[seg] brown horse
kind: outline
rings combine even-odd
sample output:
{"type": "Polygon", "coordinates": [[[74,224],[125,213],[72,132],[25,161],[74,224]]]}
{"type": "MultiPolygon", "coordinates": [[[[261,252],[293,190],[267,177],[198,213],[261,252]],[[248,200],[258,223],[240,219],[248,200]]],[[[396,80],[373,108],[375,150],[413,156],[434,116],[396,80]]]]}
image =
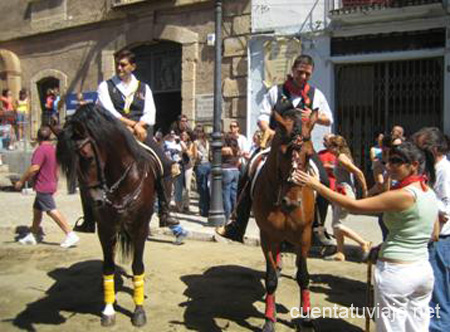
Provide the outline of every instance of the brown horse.
{"type": "Polygon", "coordinates": [[[58,161],[71,184],[77,179],[79,184],[90,196],[94,203],[94,212],[98,225],[98,234],[103,252],[103,277],[105,308],[102,313],[101,322],[103,326],[113,325],[115,321],[115,313],[113,305],[115,300],[114,280],[116,243],[120,242],[123,256],[132,258],[135,310],[131,320],[134,326],[142,326],[147,322],[143,306],[144,296],[144,273],[143,254],[148,231],[149,222],[153,212],[153,204],[155,197],[155,183],[158,172],[157,164],[147,151],[140,147],[130,132],[105,110],[91,103],[80,107],[66,123],[63,130],[56,130],[58,138],[57,153],[58,161]]]}
{"type": "Polygon", "coordinates": [[[274,111],[274,116],[278,123],[278,127],[267,160],[255,182],[252,209],[260,230],[261,245],[266,261],[266,303],[264,332],[274,331],[274,327],[276,320],[275,293],[278,281],[278,271],[280,267],[280,246],[283,241],[287,241],[295,246],[297,271],[296,278],[301,290],[300,308],[307,314],[310,309],[309,276],[307,268],[307,256],[311,245],[312,225],[315,209],[315,194],[312,189],[305,186],[300,186],[290,181],[290,177],[296,169],[307,171],[310,156],[314,153],[310,135],[318,116],[318,110],[313,111],[308,119],[302,120],[299,110],[290,110],[283,112],[283,116],[274,111]]]}

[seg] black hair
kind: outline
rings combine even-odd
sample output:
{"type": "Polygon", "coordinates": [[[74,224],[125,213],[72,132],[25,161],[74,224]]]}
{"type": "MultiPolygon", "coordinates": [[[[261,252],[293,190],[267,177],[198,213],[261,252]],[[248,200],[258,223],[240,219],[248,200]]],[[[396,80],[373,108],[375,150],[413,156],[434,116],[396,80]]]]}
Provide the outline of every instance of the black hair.
{"type": "Polygon", "coordinates": [[[115,56],[116,62],[118,62],[125,58],[129,61],[130,64],[135,64],[136,62],[136,58],[134,53],[129,50],[125,50],[127,49],[121,51],[115,56]]]}
{"type": "Polygon", "coordinates": [[[294,68],[302,64],[307,65],[314,67],[314,61],[312,57],[306,54],[304,54],[297,56],[296,59],[295,59],[292,67],[294,68]]]}
{"type": "Polygon", "coordinates": [[[49,141],[51,136],[51,130],[49,126],[45,125],[44,125],[40,127],[37,132],[37,140],[40,142],[45,141],[49,141]]]}
{"type": "Polygon", "coordinates": [[[426,127],[421,129],[417,132],[412,135],[412,140],[421,148],[433,152],[433,149],[436,149],[438,153],[444,155],[448,153],[450,149],[450,138],[441,131],[436,127],[426,127]]]}
{"type": "Polygon", "coordinates": [[[391,155],[398,155],[403,159],[405,163],[410,164],[416,161],[419,163],[419,168],[418,170],[419,174],[426,174],[428,177],[431,184],[434,184],[436,178],[434,165],[435,161],[434,155],[430,151],[419,148],[417,145],[410,141],[407,141],[397,146],[392,146],[391,155]]]}
{"type": "Polygon", "coordinates": [[[7,93],[11,90],[7,88],[5,89],[3,89],[2,92],[2,96],[6,97],[7,93]]]}

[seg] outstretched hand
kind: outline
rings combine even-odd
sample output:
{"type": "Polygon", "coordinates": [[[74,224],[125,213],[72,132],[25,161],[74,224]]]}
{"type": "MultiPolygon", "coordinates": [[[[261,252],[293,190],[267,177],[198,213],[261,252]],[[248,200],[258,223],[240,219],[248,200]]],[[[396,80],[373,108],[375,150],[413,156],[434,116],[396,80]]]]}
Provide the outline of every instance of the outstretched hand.
{"type": "Polygon", "coordinates": [[[311,188],[316,188],[320,185],[320,181],[315,177],[305,172],[300,170],[296,170],[293,175],[293,181],[298,184],[303,185],[305,185],[311,188]]]}

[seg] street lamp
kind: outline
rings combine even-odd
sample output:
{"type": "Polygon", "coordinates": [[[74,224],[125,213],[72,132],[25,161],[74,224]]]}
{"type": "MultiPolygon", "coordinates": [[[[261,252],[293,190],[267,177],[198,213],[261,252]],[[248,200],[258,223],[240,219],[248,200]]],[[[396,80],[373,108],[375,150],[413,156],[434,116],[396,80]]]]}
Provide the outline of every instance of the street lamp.
{"type": "Polygon", "coordinates": [[[221,27],[222,21],[222,0],[215,0],[215,48],[214,89],[214,122],[211,147],[212,147],[213,159],[212,166],[211,197],[208,224],[212,226],[222,226],[225,222],[225,217],[223,208],[222,191],[222,162],[221,151],[222,147],[221,132],[221,109],[222,105],[221,76],[222,52],[221,27]]]}

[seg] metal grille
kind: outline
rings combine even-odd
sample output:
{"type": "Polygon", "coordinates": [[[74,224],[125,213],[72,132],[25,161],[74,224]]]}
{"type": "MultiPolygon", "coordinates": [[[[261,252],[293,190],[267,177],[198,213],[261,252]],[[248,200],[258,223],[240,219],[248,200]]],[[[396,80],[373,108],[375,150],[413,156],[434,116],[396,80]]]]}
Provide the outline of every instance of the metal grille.
{"type": "Polygon", "coordinates": [[[443,57],[425,59],[374,63],[337,65],[335,70],[336,102],[335,108],[337,123],[336,132],[345,137],[351,148],[356,165],[362,168],[367,177],[370,173],[370,167],[369,148],[375,144],[375,135],[380,132],[390,132],[392,126],[398,124],[404,127],[408,136],[424,126],[436,126],[442,129],[443,125],[443,57]]]}

